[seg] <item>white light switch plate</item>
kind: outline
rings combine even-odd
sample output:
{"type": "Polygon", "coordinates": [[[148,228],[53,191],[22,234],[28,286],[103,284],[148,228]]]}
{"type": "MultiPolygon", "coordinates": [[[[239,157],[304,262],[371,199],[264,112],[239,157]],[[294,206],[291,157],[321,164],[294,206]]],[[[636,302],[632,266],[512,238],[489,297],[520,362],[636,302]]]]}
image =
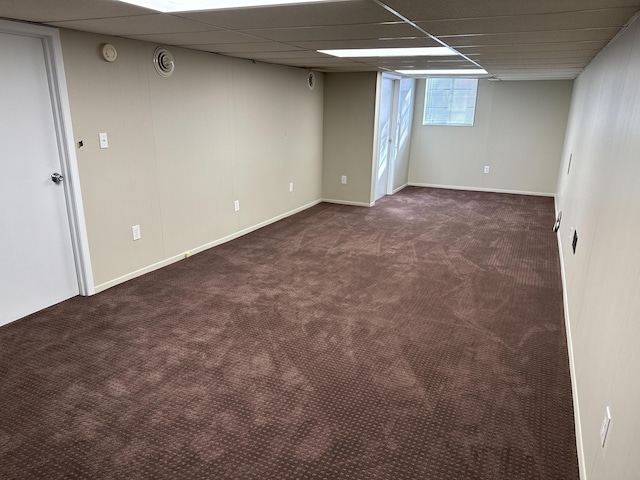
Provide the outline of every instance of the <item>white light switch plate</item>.
{"type": "Polygon", "coordinates": [[[100,148],[103,149],[107,149],[109,145],[108,144],[108,138],[107,133],[99,133],[100,148]]]}
{"type": "Polygon", "coordinates": [[[133,240],[135,241],[140,239],[141,237],[140,225],[136,225],[132,227],[132,232],[133,240]]]}

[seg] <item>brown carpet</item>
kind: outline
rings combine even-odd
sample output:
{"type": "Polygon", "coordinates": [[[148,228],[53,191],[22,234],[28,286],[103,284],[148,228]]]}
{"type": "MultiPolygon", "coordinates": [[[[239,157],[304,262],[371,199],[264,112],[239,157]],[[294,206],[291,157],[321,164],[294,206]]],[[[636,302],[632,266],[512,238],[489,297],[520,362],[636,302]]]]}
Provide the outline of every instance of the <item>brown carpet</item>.
{"type": "Polygon", "coordinates": [[[226,479],[367,480],[578,479],[570,380],[563,317],[562,296],[552,199],[487,193],[409,188],[370,209],[322,204],[239,239],[88,298],[76,298],[0,328],[0,477],[7,479],[226,479]]]}

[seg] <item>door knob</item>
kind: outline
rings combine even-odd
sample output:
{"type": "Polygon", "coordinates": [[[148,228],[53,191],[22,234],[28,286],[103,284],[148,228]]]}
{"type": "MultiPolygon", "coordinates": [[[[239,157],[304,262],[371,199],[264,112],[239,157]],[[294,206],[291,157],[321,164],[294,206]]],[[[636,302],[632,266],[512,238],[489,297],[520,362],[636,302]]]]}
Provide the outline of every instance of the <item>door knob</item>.
{"type": "Polygon", "coordinates": [[[61,174],[57,173],[53,173],[51,176],[51,179],[54,183],[59,184],[64,180],[64,178],[61,174]]]}

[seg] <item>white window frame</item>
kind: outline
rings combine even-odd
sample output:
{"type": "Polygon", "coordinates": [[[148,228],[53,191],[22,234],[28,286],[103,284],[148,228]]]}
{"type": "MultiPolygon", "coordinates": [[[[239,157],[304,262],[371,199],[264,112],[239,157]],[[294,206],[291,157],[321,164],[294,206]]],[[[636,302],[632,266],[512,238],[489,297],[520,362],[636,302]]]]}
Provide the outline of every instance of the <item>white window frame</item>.
{"type": "Polygon", "coordinates": [[[445,78],[439,77],[432,77],[430,78],[426,78],[425,82],[423,120],[423,125],[428,126],[447,126],[470,127],[474,126],[475,120],[475,113],[477,105],[478,87],[478,79],[472,79],[457,77],[449,77],[445,78]],[[453,80],[452,93],[449,103],[448,109],[449,116],[447,120],[443,122],[433,121],[428,121],[428,109],[430,108],[429,101],[429,86],[430,80],[435,80],[437,79],[444,80],[442,79],[453,80]],[[453,93],[457,90],[463,90],[455,87],[456,80],[475,80],[475,87],[473,107],[473,111],[470,123],[451,122],[450,117],[452,108],[451,103],[453,99],[453,93]]]}

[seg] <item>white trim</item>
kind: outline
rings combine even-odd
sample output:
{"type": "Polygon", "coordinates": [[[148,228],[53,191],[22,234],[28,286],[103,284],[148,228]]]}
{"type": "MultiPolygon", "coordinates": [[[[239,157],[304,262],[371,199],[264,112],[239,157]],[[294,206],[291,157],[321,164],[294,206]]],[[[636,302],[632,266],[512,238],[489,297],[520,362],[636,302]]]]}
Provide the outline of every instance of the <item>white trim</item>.
{"type": "Polygon", "coordinates": [[[55,34],[47,39],[50,46],[52,61],[52,72],[56,86],[53,90],[55,95],[54,103],[61,142],[61,161],[67,177],[72,181],[66,183],[67,189],[67,201],[69,209],[72,239],[76,258],[76,269],[78,276],[80,295],[91,295],[95,293],[93,275],[89,247],[80,182],[80,178],[75,148],[75,143],[72,128],[71,112],[68,95],[59,31],[55,29],[55,34]]]}
{"type": "Polygon", "coordinates": [[[402,185],[393,190],[393,192],[391,193],[395,194],[402,190],[408,186],[410,185],[407,183],[406,183],[402,185]]]}
{"type": "Polygon", "coordinates": [[[79,293],[83,295],[91,295],[95,293],[93,278],[80,185],[80,181],[72,129],[72,125],[59,31],[56,28],[4,20],[0,20],[0,32],[4,33],[41,38],[43,45],[43,49],[48,78],[62,174],[65,178],[64,187],[65,197],[69,219],[79,293]]]}
{"type": "MultiPolygon", "coordinates": [[[[475,94],[473,114],[473,118],[471,119],[471,123],[465,123],[459,124],[453,123],[449,123],[448,118],[446,123],[430,123],[426,121],[427,114],[429,95],[428,97],[429,85],[431,79],[437,80],[440,77],[427,77],[424,83],[425,88],[424,95],[424,104],[422,114],[422,126],[432,126],[436,127],[440,126],[453,127],[473,127],[475,124],[475,117],[477,108],[479,84],[479,78],[471,78],[476,80],[475,89],[475,94]]],[[[456,91],[455,84],[455,80],[459,78],[454,74],[448,76],[453,80],[452,89],[456,91]]],[[[450,104],[447,108],[449,115],[452,108],[450,104]]],[[[451,97],[453,97],[453,93],[451,97]]]]}
{"type": "Polygon", "coordinates": [[[377,72],[376,79],[376,84],[374,104],[373,138],[372,153],[370,195],[370,202],[375,203],[379,154],[379,129],[380,107],[381,94],[383,74],[381,72],[377,72]]]}
{"type": "MultiPolygon", "coordinates": [[[[574,415],[574,420],[577,452],[580,480],[587,480],[587,475],[581,424],[581,419],[578,394],[575,361],[569,312],[565,265],[560,230],[557,231],[557,239],[561,271],[565,326],[570,369],[574,415]]],[[[559,209],[558,211],[557,197],[554,200],[556,219],[558,217],[559,209]]]]}
{"type": "Polygon", "coordinates": [[[400,89],[400,81],[402,77],[390,74],[386,72],[382,73],[378,72],[376,87],[374,142],[374,155],[372,167],[372,193],[371,200],[375,203],[378,178],[380,150],[380,115],[382,90],[384,79],[392,80],[391,110],[389,122],[390,122],[390,129],[389,138],[392,139],[392,144],[386,143],[387,155],[387,179],[383,194],[379,198],[384,196],[393,194],[393,184],[395,180],[395,168],[398,150],[397,149],[397,140],[396,136],[397,130],[400,89]]]}
{"type": "Polygon", "coordinates": [[[101,284],[95,286],[95,293],[99,293],[117,285],[164,267],[181,260],[185,258],[185,254],[180,254],[150,265],[122,276],[101,284]]]}
{"type": "Polygon", "coordinates": [[[466,186],[458,186],[434,184],[420,183],[409,182],[408,186],[435,188],[444,189],[461,190],[472,191],[487,192],[511,194],[526,195],[532,196],[555,197],[554,193],[524,191],[503,189],[489,188],[466,186]]]}
{"type": "Polygon", "coordinates": [[[323,198],[321,202],[336,204],[352,206],[367,207],[372,207],[375,205],[375,201],[370,203],[363,202],[359,202],[343,200],[331,199],[323,198]]]}
{"type": "Polygon", "coordinates": [[[387,195],[393,194],[393,185],[395,181],[395,173],[397,157],[399,152],[398,137],[397,139],[398,129],[398,122],[400,95],[401,83],[401,79],[389,74],[383,74],[383,77],[391,78],[393,82],[392,111],[390,120],[391,122],[391,132],[392,144],[387,145],[389,150],[388,163],[387,183],[385,193],[387,195]]]}
{"type": "Polygon", "coordinates": [[[262,222],[208,243],[191,249],[183,253],[173,256],[117,278],[96,286],[95,287],[95,294],[119,284],[177,262],[184,259],[188,256],[193,255],[230,241],[273,223],[312,207],[322,202],[324,200],[317,200],[262,222]]]}

